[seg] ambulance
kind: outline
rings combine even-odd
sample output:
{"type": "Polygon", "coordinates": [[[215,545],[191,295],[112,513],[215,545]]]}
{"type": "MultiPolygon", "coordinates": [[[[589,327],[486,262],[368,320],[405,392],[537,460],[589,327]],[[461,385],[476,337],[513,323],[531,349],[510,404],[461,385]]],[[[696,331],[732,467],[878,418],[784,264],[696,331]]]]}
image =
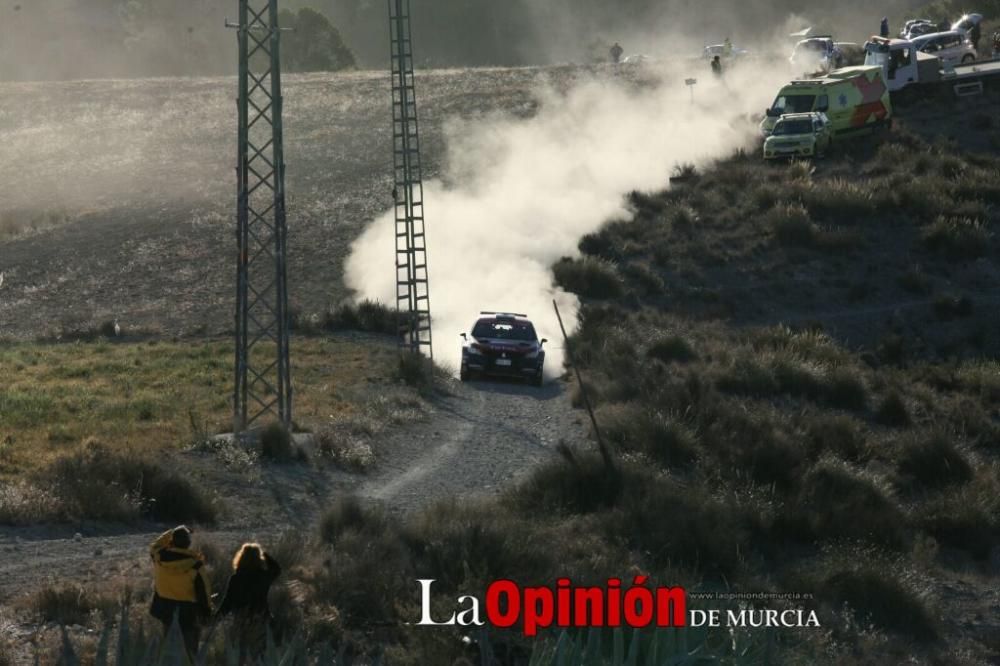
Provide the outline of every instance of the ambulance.
{"type": "Polygon", "coordinates": [[[823,113],[828,118],[833,136],[837,137],[891,126],[892,108],[888,89],[883,78],[883,68],[876,66],[859,66],[839,69],[817,78],[793,81],[783,87],[779,92],[760,125],[761,132],[765,137],[770,135],[776,122],[782,115],[818,112],[823,113]]]}

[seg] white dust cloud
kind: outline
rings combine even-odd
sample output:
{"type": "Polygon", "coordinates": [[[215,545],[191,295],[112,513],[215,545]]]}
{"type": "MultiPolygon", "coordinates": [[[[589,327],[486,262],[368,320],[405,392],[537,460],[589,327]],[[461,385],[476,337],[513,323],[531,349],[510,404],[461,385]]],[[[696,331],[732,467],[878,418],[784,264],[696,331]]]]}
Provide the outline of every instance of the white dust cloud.
{"type": "MultiPolygon", "coordinates": [[[[537,115],[526,120],[497,115],[463,121],[453,120],[446,127],[449,162],[444,180],[425,183],[425,208],[435,361],[457,367],[460,354],[460,333],[468,331],[481,309],[525,313],[533,320],[540,337],[548,337],[546,368],[549,377],[562,372],[562,342],[551,302],[556,299],[568,329],[576,328],[578,299],[554,286],[550,266],[562,256],[577,256],[579,239],[611,220],[627,216],[624,195],[633,190],[664,189],[675,164],[704,162],[749,145],[755,127],[745,116],[768,107],[781,83],[788,80],[787,69],[769,74],[749,65],[730,73],[724,82],[713,81],[705,63],[698,65],[694,104],[682,78],[640,89],[609,74],[574,85],[565,95],[546,88],[537,92],[541,103],[537,115]]],[[[346,281],[357,299],[373,299],[394,306],[394,219],[391,211],[377,218],[355,242],[346,266],[346,281]]]]}

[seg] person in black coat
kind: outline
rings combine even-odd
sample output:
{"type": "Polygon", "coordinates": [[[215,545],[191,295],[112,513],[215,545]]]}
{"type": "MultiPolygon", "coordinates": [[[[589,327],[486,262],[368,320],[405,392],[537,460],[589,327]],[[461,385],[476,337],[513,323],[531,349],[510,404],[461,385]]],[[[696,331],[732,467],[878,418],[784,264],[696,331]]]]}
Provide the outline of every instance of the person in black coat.
{"type": "Polygon", "coordinates": [[[269,588],[282,572],[279,564],[256,543],[244,543],[233,558],[233,573],[228,582],[224,598],[218,610],[218,616],[234,615],[234,626],[240,641],[240,661],[259,656],[265,651],[267,626],[271,618],[268,602],[269,588]]]}

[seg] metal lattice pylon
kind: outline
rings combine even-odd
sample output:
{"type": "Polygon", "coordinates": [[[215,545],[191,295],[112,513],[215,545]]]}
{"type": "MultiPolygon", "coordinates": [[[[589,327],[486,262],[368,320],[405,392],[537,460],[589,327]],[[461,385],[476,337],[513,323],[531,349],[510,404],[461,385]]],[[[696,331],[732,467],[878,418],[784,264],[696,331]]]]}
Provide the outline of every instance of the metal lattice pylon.
{"type": "Polygon", "coordinates": [[[286,272],[286,230],[279,37],[277,0],[240,0],[238,29],[239,41],[238,156],[238,230],[237,295],[235,341],[234,428],[238,434],[248,430],[264,417],[273,415],[286,427],[290,427],[292,415],[292,394],[289,357],[289,325],[286,272]]]}
{"type": "Polygon", "coordinates": [[[414,352],[425,352],[432,357],[431,324],[420,152],[414,76],[409,0],[389,0],[393,117],[395,237],[396,295],[398,312],[402,315],[400,345],[414,352]]]}

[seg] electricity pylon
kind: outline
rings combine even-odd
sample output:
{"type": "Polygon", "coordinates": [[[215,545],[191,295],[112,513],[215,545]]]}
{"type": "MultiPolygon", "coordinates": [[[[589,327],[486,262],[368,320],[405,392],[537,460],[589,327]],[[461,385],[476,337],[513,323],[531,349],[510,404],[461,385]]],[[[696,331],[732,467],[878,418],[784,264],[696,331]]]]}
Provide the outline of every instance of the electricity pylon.
{"type": "Polygon", "coordinates": [[[284,177],[280,47],[277,0],[239,0],[239,24],[229,26],[238,29],[239,50],[237,239],[238,243],[235,349],[234,430],[238,434],[250,429],[263,417],[273,414],[287,429],[292,420],[292,396],[289,355],[289,321],[286,272],[286,219],[284,177]]]}
{"type": "Polygon", "coordinates": [[[401,314],[400,331],[400,343],[402,348],[418,353],[425,351],[432,357],[430,305],[423,204],[423,192],[414,75],[409,0],[388,0],[390,27],[393,123],[395,235],[395,254],[397,311],[401,314]]]}

